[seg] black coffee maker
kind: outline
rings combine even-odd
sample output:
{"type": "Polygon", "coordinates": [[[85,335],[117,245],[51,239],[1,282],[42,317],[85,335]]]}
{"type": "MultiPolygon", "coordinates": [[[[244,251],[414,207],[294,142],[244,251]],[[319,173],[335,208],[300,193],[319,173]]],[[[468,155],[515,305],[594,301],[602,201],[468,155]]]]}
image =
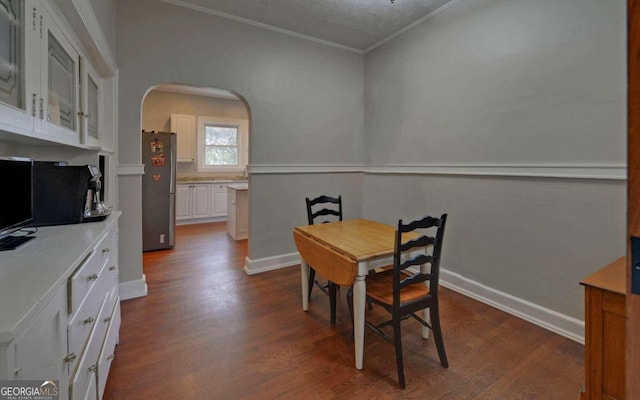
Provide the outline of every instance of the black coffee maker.
{"type": "Polygon", "coordinates": [[[100,179],[101,175],[99,169],[95,166],[86,165],[80,166],[70,166],[63,162],[34,161],[33,193],[34,215],[32,226],[45,226],[71,224],[103,220],[111,213],[100,200],[99,193],[101,189],[100,179]]]}

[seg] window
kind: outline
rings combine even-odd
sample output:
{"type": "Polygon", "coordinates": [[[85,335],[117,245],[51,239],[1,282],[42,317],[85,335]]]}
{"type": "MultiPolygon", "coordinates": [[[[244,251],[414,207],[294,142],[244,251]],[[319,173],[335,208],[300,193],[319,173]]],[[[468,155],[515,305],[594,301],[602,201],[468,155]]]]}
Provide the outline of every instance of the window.
{"type": "Polygon", "coordinates": [[[197,172],[242,172],[248,162],[249,120],[245,119],[213,116],[197,116],[197,172]]]}
{"type": "Polygon", "coordinates": [[[209,124],[205,124],[204,166],[239,166],[238,130],[238,126],[228,126],[209,124]]]}

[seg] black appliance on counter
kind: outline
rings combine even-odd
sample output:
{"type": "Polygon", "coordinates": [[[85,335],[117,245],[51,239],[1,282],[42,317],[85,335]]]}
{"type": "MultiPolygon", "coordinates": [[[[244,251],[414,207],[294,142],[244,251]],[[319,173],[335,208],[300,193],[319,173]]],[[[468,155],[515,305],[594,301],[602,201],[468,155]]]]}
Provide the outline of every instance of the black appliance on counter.
{"type": "Polygon", "coordinates": [[[88,165],[78,166],[70,166],[63,162],[34,161],[33,174],[33,197],[34,203],[33,222],[30,226],[45,226],[71,224],[103,220],[109,215],[110,211],[99,201],[100,179],[101,175],[99,169],[95,166],[88,165]]]}

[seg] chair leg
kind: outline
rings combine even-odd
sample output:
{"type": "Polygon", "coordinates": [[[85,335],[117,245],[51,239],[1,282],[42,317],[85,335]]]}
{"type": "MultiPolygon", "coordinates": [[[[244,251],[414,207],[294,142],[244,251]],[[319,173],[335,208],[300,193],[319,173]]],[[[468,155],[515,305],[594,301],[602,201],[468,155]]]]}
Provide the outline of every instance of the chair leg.
{"type": "Polygon", "coordinates": [[[337,287],[339,286],[329,280],[330,305],[331,313],[331,317],[330,321],[333,326],[336,322],[336,311],[337,287]]]}
{"type": "Polygon", "coordinates": [[[350,315],[350,319],[352,326],[352,340],[354,336],[354,321],[353,300],[353,287],[350,287],[348,291],[347,292],[347,299],[348,307],[350,315]]]}
{"type": "Polygon", "coordinates": [[[433,328],[433,332],[435,341],[442,367],[443,365],[446,369],[449,366],[444,344],[440,321],[439,316],[439,307],[436,301],[430,308],[431,324],[433,328]]]}
{"type": "Polygon", "coordinates": [[[309,291],[308,289],[309,299],[311,296],[312,290],[314,285],[315,277],[315,269],[314,269],[310,267],[309,270],[309,282],[308,280],[309,291]]]}
{"type": "Polygon", "coordinates": [[[404,373],[403,364],[401,329],[400,324],[401,324],[401,320],[399,316],[393,315],[393,322],[394,338],[396,358],[398,379],[399,379],[399,385],[401,389],[406,389],[404,373]]]}

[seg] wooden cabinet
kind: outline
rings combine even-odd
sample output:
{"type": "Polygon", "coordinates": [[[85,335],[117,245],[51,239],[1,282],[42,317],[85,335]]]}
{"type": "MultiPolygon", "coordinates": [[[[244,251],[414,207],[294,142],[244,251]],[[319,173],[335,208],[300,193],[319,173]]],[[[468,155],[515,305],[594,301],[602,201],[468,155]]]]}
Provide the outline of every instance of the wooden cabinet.
{"type": "Polygon", "coordinates": [[[625,307],[626,297],[626,256],[621,258],[586,278],[581,283],[585,288],[585,389],[581,396],[581,400],[620,400],[625,398],[625,331],[626,311],[625,307]]]}
{"type": "Polygon", "coordinates": [[[176,133],[177,137],[177,162],[193,162],[196,157],[196,116],[191,115],[171,114],[171,131],[176,133]]]}
{"type": "Polygon", "coordinates": [[[101,399],[118,338],[120,324],[117,220],[120,213],[114,212],[106,221],[92,223],[40,228],[36,238],[24,247],[0,255],[0,265],[17,267],[4,270],[0,287],[0,359],[0,380],[59,380],[60,399],[101,399]],[[64,248],[64,252],[51,250],[64,248]],[[48,254],[44,260],[41,254],[48,254]]]}

